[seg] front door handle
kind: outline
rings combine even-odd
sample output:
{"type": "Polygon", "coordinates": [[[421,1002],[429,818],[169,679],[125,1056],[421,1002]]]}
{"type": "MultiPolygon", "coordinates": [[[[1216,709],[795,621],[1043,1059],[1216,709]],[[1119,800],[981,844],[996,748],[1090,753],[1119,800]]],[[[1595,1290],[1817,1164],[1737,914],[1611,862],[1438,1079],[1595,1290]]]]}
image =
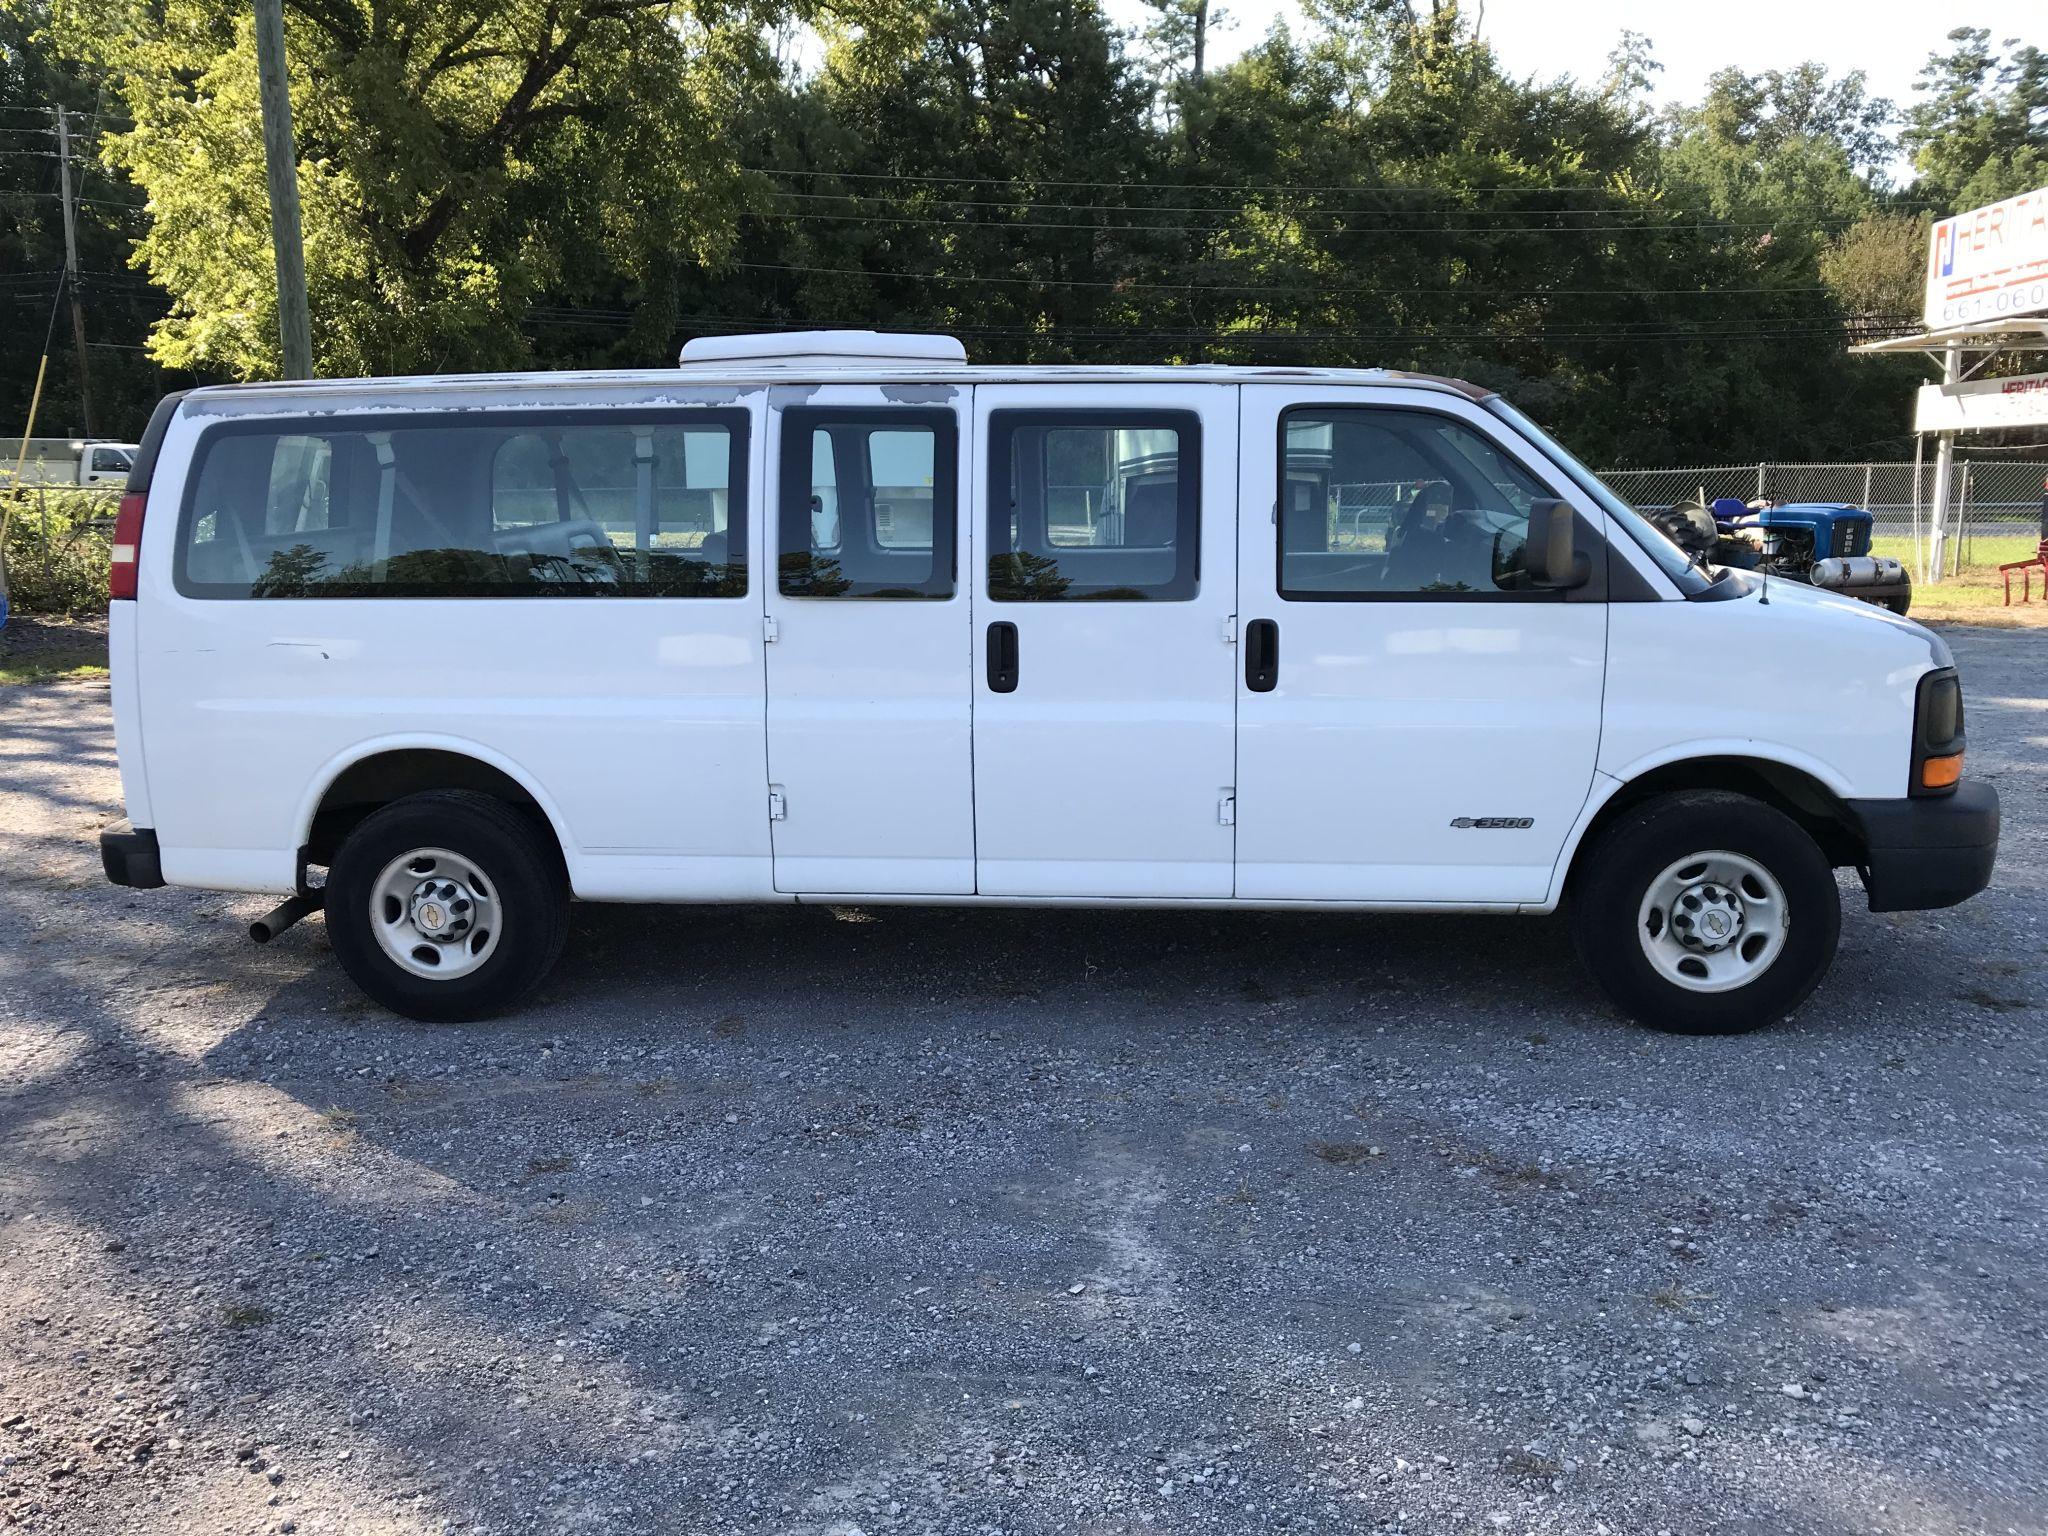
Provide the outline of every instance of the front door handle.
{"type": "Polygon", "coordinates": [[[997,693],[1013,693],[1017,687],[1019,670],[1018,632],[1014,622],[998,621],[990,624],[987,636],[987,677],[990,690],[997,693]]]}
{"type": "Polygon", "coordinates": [[[1246,683],[1248,690],[1256,692],[1271,692],[1277,684],[1279,651],[1277,622],[1269,619],[1252,620],[1245,630],[1245,661],[1246,683]]]}

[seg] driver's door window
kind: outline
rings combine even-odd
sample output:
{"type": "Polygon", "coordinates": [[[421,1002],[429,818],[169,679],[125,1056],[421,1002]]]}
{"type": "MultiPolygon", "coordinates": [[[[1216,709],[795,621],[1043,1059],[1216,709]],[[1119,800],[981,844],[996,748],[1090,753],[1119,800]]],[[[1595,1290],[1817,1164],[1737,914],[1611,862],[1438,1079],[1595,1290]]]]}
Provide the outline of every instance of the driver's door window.
{"type": "Polygon", "coordinates": [[[1530,582],[1523,561],[1530,507],[1544,492],[1539,482],[1482,434],[1450,416],[1402,409],[1326,409],[1311,407],[1288,411],[1282,422],[1284,454],[1279,500],[1279,593],[1290,601],[1554,596],[1530,582]]]}

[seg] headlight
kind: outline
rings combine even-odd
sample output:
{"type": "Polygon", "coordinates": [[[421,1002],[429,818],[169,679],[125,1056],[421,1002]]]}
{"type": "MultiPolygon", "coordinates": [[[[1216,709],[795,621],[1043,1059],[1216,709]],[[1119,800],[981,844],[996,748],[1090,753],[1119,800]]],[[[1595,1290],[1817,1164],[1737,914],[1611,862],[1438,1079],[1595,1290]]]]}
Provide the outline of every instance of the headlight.
{"type": "Polygon", "coordinates": [[[1951,667],[1933,670],[1922,676],[1917,688],[1909,794],[1918,797],[1951,795],[1962,776],[1965,745],[1963,706],[1958,673],[1951,667]]]}

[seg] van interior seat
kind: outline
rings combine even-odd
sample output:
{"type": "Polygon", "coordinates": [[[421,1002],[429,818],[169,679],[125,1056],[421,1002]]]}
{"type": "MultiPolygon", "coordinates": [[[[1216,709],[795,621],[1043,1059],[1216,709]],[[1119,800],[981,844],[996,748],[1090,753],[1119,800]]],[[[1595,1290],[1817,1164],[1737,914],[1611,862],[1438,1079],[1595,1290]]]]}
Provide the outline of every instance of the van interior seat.
{"type": "Polygon", "coordinates": [[[1132,548],[1155,548],[1171,546],[1175,539],[1179,496],[1176,476],[1149,476],[1126,487],[1123,545],[1132,548]]]}

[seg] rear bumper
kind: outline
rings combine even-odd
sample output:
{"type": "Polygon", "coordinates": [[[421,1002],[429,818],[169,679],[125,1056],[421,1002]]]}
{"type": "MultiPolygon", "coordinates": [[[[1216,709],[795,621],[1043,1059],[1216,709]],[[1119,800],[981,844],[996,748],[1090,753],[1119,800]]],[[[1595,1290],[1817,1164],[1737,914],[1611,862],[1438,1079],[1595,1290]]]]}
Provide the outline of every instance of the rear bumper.
{"type": "Polygon", "coordinates": [[[135,829],[125,819],[109,825],[100,835],[100,845],[105,876],[113,884],[134,888],[149,889],[164,886],[157,833],[151,828],[135,829]]]}
{"type": "Polygon", "coordinates": [[[1995,865],[2000,819],[1997,790],[1984,782],[1966,780],[1948,797],[1848,801],[1863,837],[1867,861],[1860,869],[1872,912],[1934,909],[1956,905],[1987,887],[1995,865]]]}

